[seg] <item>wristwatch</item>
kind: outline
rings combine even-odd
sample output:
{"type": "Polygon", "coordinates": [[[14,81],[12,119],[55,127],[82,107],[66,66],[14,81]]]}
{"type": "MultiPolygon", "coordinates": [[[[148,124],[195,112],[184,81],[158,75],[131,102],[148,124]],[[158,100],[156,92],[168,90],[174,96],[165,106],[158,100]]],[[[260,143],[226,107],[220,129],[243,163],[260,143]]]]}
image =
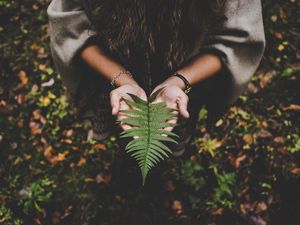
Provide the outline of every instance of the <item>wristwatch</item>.
{"type": "Polygon", "coordinates": [[[185,85],[185,90],[183,91],[187,94],[191,91],[192,87],[186,78],[182,75],[177,72],[172,76],[176,76],[178,77],[183,81],[185,85]]]}

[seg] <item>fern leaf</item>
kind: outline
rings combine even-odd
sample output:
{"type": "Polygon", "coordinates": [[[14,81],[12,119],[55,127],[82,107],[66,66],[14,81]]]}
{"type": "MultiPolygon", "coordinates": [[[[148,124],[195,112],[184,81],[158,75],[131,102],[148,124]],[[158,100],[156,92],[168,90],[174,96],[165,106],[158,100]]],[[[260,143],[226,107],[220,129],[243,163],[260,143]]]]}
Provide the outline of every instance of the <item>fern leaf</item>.
{"type": "Polygon", "coordinates": [[[121,119],[118,121],[132,126],[133,128],[123,131],[120,136],[123,137],[136,137],[126,145],[125,151],[137,160],[138,166],[140,167],[143,180],[143,185],[145,184],[146,178],[150,170],[160,162],[168,157],[173,152],[162,142],[169,142],[178,143],[174,138],[179,136],[174,133],[163,129],[167,127],[172,127],[176,126],[168,121],[176,117],[173,109],[168,108],[164,102],[154,103],[155,99],[164,88],[161,88],[148,97],[147,102],[135,95],[129,94],[133,100],[125,100],[128,105],[132,107],[132,109],[119,111],[126,114],[130,117],[121,119]]]}

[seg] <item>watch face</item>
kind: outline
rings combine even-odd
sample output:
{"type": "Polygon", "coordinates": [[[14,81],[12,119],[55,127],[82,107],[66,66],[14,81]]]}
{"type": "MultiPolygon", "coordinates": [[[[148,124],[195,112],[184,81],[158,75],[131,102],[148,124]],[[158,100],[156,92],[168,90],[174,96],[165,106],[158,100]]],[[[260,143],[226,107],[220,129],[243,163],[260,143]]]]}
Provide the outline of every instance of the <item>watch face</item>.
{"type": "Polygon", "coordinates": [[[187,95],[191,90],[191,87],[189,87],[184,91],[187,95]]]}

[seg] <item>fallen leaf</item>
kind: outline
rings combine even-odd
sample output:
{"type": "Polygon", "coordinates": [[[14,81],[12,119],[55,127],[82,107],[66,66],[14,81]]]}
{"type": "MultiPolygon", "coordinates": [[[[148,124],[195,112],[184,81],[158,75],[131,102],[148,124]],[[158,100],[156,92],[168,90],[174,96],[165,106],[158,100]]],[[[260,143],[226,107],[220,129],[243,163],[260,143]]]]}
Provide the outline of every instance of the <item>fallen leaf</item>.
{"type": "Polygon", "coordinates": [[[74,130],[70,129],[71,130],[65,130],[63,131],[63,135],[68,136],[66,137],[70,137],[74,134],[74,130]]]}
{"type": "Polygon", "coordinates": [[[27,98],[26,96],[22,94],[19,94],[15,96],[15,99],[17,103],[21,105],[25,103],[27,98]]]}
{"type": "Polygon", "coordinates": [[[218,216],[223,215],[224,211],[224,209],[222,208],[216,208],[218,209],[214,209],[211,211],[211,215],[216,216],[218,216]]]}
{"type": "Polygon", "coordinates": [[[255,135],[256,137],[264,139],[272,137],[272,134],[268,131],[264,129],[260,129],[259,131],[255,133],[255,135]]]}
{"type": "Polygon", "coordinates": [[[78,167],[80,167],[86,164],[86,159],[82,157],[81,157],[77,164],[78,167]]]}
{"type": "Polygon", "coordinates": [[[41,96],[39,99],[39,100],[42,105],[42,106],[46,107],[50,105],[51,101],[49,97],[45,96],[47,97],[43,96],[41,96]]]}
{"type": "Polygon", "coordinates": [[[35,120],[39,120],[41,117],[41,110],[39,109],[35,109],[37,110],[33,111],[33,117],[35,120]]]}
{"type": "Polygon", "coordinates": [[[55,82],[55,81],[52,77],[50,80],[41,84],[42,87],[51,87],[55,82]]]}
{"type": "Polygon", "coordinates": [[[260,202],[258,203],[257,203],[255,208],[257,213],[263,212],[267,210],[268,208],[267,204],[264,202],[260,202]]]}
{"type": "Polygon", "coordinates": [[[265,73],[261,74],[257,77],[259,77],[259,80],[260,88],[264,89],[265,88],[270,84],[273,78],[276,73],[277,72],[272,71],[265,73]]]}
{"type": "Polygon", "coordinates": [[[84,182],[89,183],[95,182],[95,179],[93,178],[86,178],[85,177],[84,182]]]}
{"type": "Polygon", "coordinates": [[[283,108],[284,111],[300,111],[300,105],[292,104],[288,106],[283,108]]]}
{"type": "Polygon", "coordinates": [[[29,160],[32,156],[30,154],[24,153],[23,156],[25,160],[29,160]]]}
{"type": "Polygon", "coordinates": [[[20,72],[19,70],[18,76],[21,82],[21,86],[25,86],[28,82],[28,80],[29,80],[25,71],[21,70],[20,72]]]}
{"type": "Polygon", "coordinates": [[[300,175],[300,168],[295,168],[291,170],[291,173],[295,175],[300,175]]]}
{"type": "Polygon", "coordinates": [[[93,149],[97,151],[103,151],[107,150],[107,146],[105,144],[99,143],[100,144],[96,144],[92,146],[93,149]]]}
{"type": "Polygon", "coordinates": [[[69,152],[70,151],[66,150],[62,153],[58,153],[57,157],[56,155],[56,160],[59,161],[64,161],[66,157],[69,153],[69,152]]]}
{"type": "Polygon", "coordinates": [[[164,182],[164,189],[169,192],[170,192],[174,191],[176,187],[175,188],[175,184],[172,180],[168,180],[164,182]]]}
{"type": "Polygon", "coordinates": [[[274,34],[275,37],[280,40],[283,40],[283,35],[280,33],[275,31],[274,34]]]}
{"type": "Polygon", "coordinates": [[[96,178],[96,182],[99,183],[103,183],[107,184],[111,181],[112,177],[111,175],[103,174],[101,173],[97,175],[96,178]]]}
{"type": "Polygon", "coordinates": [[[72,140],[70,139],[62,139],[62,143],[68,144],[72,144],[72,140]]]}
{"type": "Polygon", "coordinates": [[[182,214],[183,210],[182,204],[181,201],[177,200],[174,200],[172,205],[172,209],[178,214],[182,214]]]}
{"type": "Polygon", "coordinates": [[[37,123],[33,121],[32,120],[29,124],[30,129],[31,127],[31,132],[33,135],[37,135],[42,133],[41,129],[40,128],[40,124],[37,123]]]}
{"type": "Polygon", "coordinates": [[[53,150],[52,146],[48,146],[44,151],[44,155],[47,160],[51,158],[53,155],[53,150]]]}
{"type": "Polygon", "coordinates": [[[285,138],[280,136],[274,138],[274,142],[278,144],[284,144],[285,140],[285,138]]]}
{"type": "Polygon", "coordinates": [[[253,142],[253,138],[251,134],[247,134],[243,136],[243,138],[244,142],[248,145],[251,145],[253,142]]]}

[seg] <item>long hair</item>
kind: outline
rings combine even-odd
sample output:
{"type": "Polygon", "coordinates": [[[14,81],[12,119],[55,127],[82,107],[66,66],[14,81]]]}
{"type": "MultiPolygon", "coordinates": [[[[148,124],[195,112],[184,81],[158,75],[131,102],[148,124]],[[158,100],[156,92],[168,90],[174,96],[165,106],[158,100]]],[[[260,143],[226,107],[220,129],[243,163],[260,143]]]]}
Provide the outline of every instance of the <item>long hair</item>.
{"type": "Polygon", "coordinates": [[[193,44],[201,34],[205,33],[209,25],[220,23],[224,19],[223,12],[224,4],[226,0],[83,0],[86,11],[100,37],[104,39],[110,50],[120,52],[125,58],[130,58],[139,50],[153,54],[159,51],[163,56],[164,64],[170,69],[174,68],[175,64],[181,63],[188,52],[193,48],[193,44]]]}

